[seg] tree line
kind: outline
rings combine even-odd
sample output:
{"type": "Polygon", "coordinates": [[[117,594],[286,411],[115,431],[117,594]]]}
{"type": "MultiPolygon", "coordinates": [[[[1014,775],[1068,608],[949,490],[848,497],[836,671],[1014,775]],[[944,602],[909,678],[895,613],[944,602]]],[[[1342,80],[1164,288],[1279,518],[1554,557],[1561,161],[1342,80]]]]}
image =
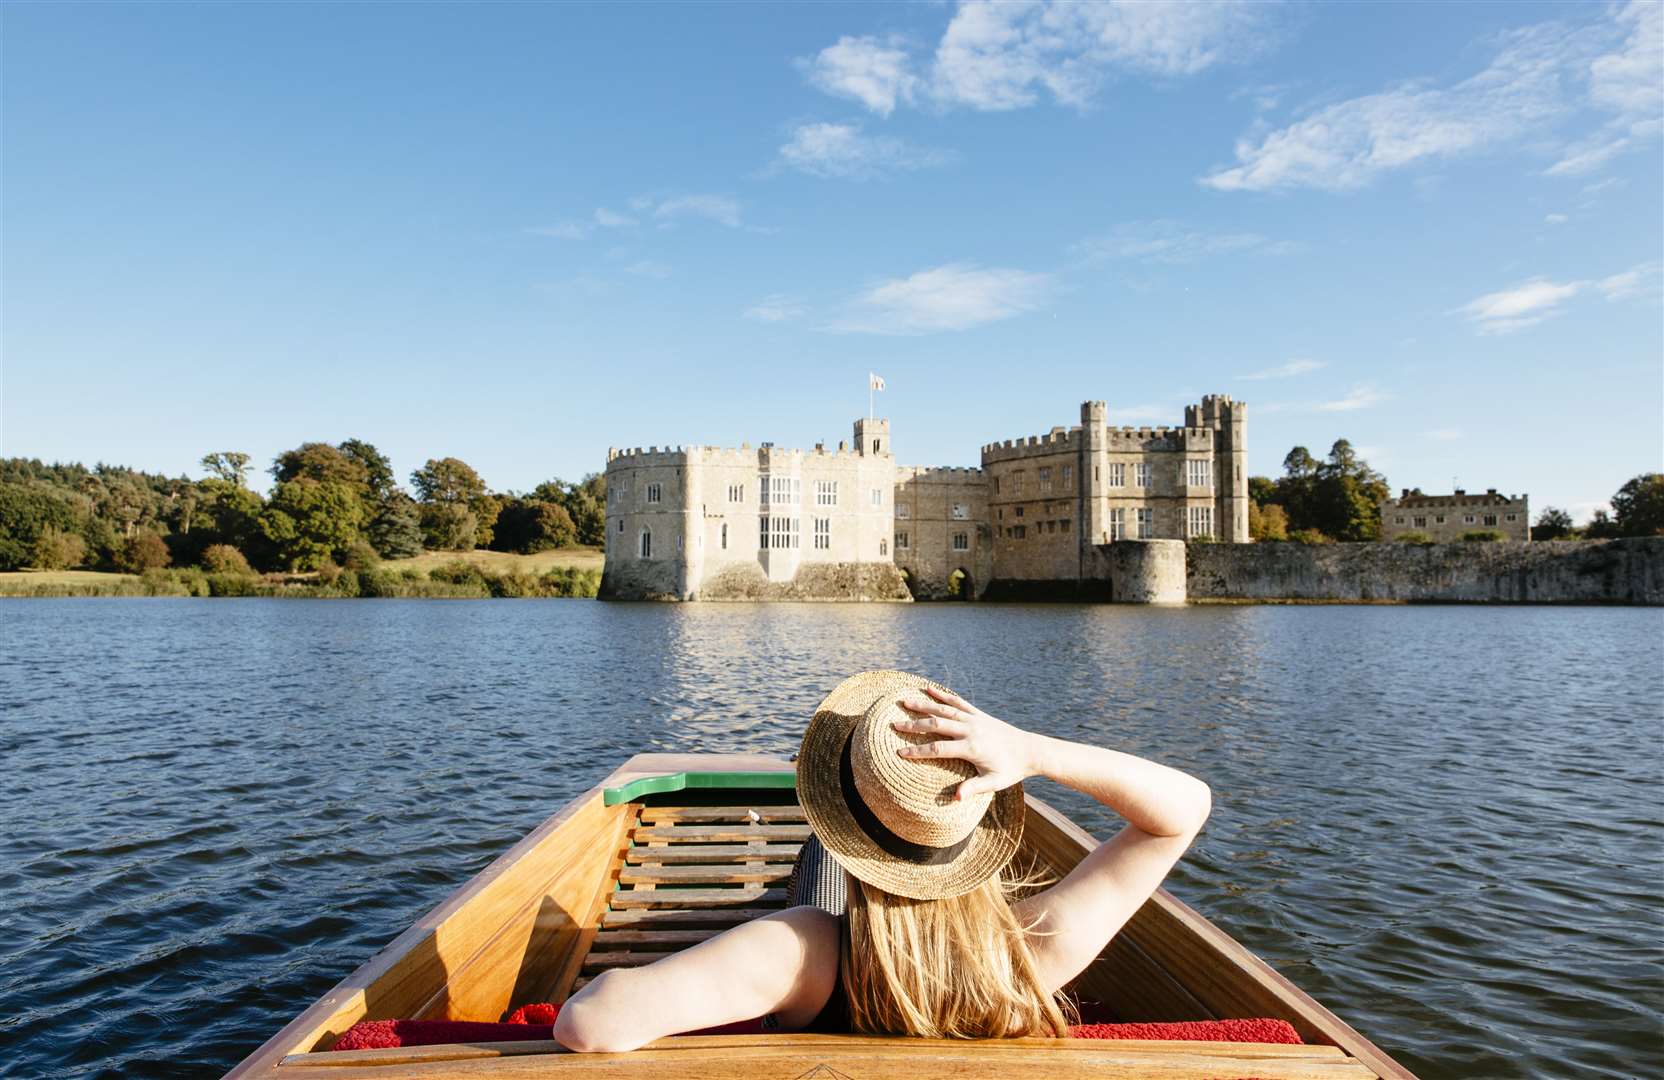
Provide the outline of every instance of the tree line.
{"type": "MultiPolygon", "coordinates": [[[[1389,498],[1392,490],[1384,475],[1369,467],[1346,438],[1335,441],[1325,459],[1315,458],[1306,447],[1296,446],[1284,458],[1282,476],[1275,479],[1261,476],[1249,477],[1249,530],[1252,540],[1316,543],[1378,540],[1381,536],[1381,504],[1389,498]]],[[[1545,505],[1531,529],[1532,540],[1593,539],[1664,535],[1664,473],[1643,473],[1626,482],[1610,499],[1612,511],[1597,510],[1588,526],[1577,528],[1567,510],[1545,505]]],[[[1477,540],[1500,539],[1502,534],[1480,530],[1468,535],[1477,540]]]]}
{"type": "Polygon", "coordinates": [[[0,570],[91,568],[138,572],[170,566],[199,566],[212,572],[307,571],[413,556],[426,550],[463,551],[480,548],[526,554],[578,544],[601,545],[605,538],[605,478],[595,472],[572,484],[554,478],[527,492],[493,492],[473,468],[455,457],[430,459],[409,475],[410,491],[399,485],[388,458],[367,441],[349,439],[338,444],[309,442],[278,454],[268,471],[273,483],[264,495],[249,485],[250,455],[238,452],[213,452],[201,459],[205,479],[173,478],[110,465],[46,464],[34,459],[0,459],[0,570]]]}

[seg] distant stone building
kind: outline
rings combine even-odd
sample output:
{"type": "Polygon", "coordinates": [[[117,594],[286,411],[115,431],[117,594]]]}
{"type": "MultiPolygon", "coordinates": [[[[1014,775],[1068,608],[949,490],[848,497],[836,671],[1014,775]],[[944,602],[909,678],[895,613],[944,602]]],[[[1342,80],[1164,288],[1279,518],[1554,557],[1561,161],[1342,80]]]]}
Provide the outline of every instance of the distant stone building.
{"type": "Polygon", "coordinates": [[[1226,396],[1210,395],[1186,409],[1183,427],[1107,427],[1104,402],[1083,403],[1080,426],[983,446],[980,467],[898,467],[890,445],[889,420],[856,420],[853,447],[782,450],[770,445],[719,450],[700,446],[608,452],[606,558],[601,594],[606,597],[745,598],[888,597],[904,583],[902,596],[975,598],[995,582],[1068,584],[1107,579],[1105,546],[1122,540],[1195,539],[1248,542],[1245,405],[1226,396]]]}
{"type": "Polygon", "coordinates": [[[1491,531],[1500,533],[1508,540],[1528,541],[1531,537],[1528,495],[1502,496],[1493,488],[1482,494],[1472,494],[1457,488],[1452,495],[1427,495],[1416,489],[1405,488],[1398,499],[1389,499],[1381,504],[1382,540],[1393,541],[1407,533],[1422,533],[1435,542],[1459,541],[1465,533],[1491,531]]]}

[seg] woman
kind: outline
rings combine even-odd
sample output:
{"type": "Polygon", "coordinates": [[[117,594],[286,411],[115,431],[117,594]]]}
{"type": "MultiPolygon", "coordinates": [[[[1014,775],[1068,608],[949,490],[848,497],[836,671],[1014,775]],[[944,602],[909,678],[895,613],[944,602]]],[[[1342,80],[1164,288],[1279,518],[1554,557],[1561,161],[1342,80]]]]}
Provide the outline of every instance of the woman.
{"type": "Polygon", "coordinates": [[[941,686],[901,672],[867,672],[846,680],[821,703],[804,737],[797,764],[797,794],[815,834],[800,856],[800,870],[823,850],[847,875],[847,911],[839,915],[836,902],[797,906],[749,922],[645,968],[609,970],[567,1001],[554,1028],[555,1039],[579,1052],[627,1052],[663,1036],[766,1016],[782,1030],[819,1029],[945,1037],[1065,1035],[1067,1021],[1058,993],[1092,961],[1159,885],[1202,827],[1210,810],[1210,789],[1194,777],[1131,755],[1030,733],[987,714],[941,686]],[[1020,842],[1024,778],[1046,776],[1093,797],[1123,817],[1128,825],[1051,887],[1015,901],[1007,865],[1020,842]]]}

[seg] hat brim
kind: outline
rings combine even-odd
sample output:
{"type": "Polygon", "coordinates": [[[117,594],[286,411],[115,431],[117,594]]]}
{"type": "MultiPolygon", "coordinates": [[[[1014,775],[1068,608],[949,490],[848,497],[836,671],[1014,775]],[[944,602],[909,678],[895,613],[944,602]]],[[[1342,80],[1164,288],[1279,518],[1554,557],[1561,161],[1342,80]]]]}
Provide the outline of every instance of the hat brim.
{"type": "Polygon", "coordinates": [[[854,877],[895,895],[916,899],[946,899],[972,891],[1000,871],[1017,851],[1022,834],[1024,801],[1020,782],[994,794],[989,808],[962,851],[950,861],[928,865],[911,862],[886,852],[861,829],[844,798],[840,781],[840,759],[849,736],[876,700],[890,694],[927,688],[946,689],[922,677],[898,671],[870,671],[845,679],[819,704],[804,735],[797,761],[797,793],[809,824],[827,852],[854,877]]]}

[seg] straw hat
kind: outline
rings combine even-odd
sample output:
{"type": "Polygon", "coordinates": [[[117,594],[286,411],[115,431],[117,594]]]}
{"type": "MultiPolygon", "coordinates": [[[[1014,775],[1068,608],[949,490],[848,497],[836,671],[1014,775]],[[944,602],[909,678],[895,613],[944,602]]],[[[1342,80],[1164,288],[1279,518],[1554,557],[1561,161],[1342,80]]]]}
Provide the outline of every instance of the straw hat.
{"type": "Polygon", "coordinates": [[[898,704],[900,698],[939,685],[921,677],[897,671],[867,671],[844,680],[820,703],[805,733],[797,761],[797,791],[808,821],[825,849],[854,877],[896,895],[917,899],[945,899],[969,892],[1000,870],[1016,851],[1021,837],[1024,804],[1021,784],[956,801],[958,783],[977,774],[974,765],[959,759],[906,759],[896,753],[903,744],[937,741],[938,736],[896,732],[891,724],[913,716],[898,704]]]}

